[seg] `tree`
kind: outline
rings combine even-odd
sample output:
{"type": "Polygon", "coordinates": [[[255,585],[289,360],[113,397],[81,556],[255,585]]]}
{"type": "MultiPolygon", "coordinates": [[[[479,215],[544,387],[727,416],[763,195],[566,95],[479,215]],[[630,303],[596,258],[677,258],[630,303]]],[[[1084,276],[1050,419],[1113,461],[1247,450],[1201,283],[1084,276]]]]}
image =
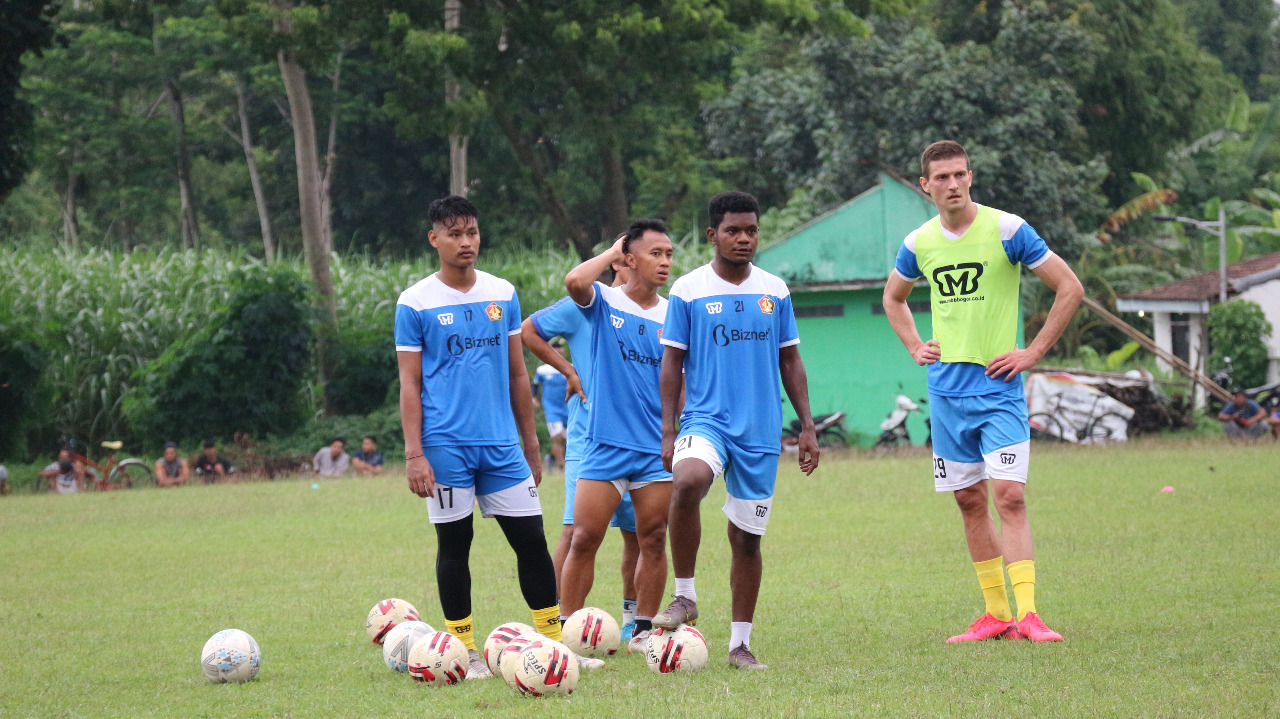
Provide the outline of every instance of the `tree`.
{"type": "Polygon", "coordinates": [[[29,52],[39,54],[43,48],[49,47],[54,37],[52,19],[56,6],[47,0],[0,0],[0,205],[4,202],[12,190],[18,186],[30,166],[30,142],[26,135],[32,130],[33,118],[31,103],[19,97],[23,55],[29,52]]]}
{"type": "Polygon", "coordinates": [[[1240,78],[1247,92],[1256,99],[1262,99],[1264,94],[1260,81],[1277,17],[1277,7],[1269,0],[1174,0],[1185,15],[1187,27],[1200,45],[1220,60],[1224,70],[1240,78]]]}
{"type": "Polygon", "coordinates": [[[1210,339],[1211,351],[1208,363],[1208,372],[1216,372],[1225,367],[1228,356],[1234,368],[1233,381],[1237,386],[1246,387],[1260,386],[1266,382],[1269,360],[1266,340],[1271,337],[1273,329],[1261,307],[1252,301],[1238,299],[1211,307],[1207,323],[1210,339]]]}

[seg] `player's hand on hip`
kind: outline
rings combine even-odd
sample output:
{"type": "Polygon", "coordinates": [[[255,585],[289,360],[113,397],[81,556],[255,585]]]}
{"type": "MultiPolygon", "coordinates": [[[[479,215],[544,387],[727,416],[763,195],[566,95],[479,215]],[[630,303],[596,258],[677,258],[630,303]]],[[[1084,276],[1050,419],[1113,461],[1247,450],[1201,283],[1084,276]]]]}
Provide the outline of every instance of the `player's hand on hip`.
{"type": "Polygon", "coordinates": [[[587,398],[583,389],[580,378],[576,372],[567,377],[566,403],[573,395],[577,394],[583,403],[587,403],[587,398]]]}
{"type": "Polygon", "coordinates": [[[1020,373],[1035,366],[1041,357],[1031,349],[1019,349],[1000,355],[993,359],[987,367],[985,374],[990,377],[1003,380],[1007,382],[1011,380],[1020,373]]]}
{"type": "Polygon", "coordinates": [[[912,352],[912,358],[918,365],[923,366],[935,363],[940,360],[941,352],[939,342],[934,339],[930,339],[912,352]]]}
{"type": "Polygon", "coordinates": [[[798,446],[799,466],[804,475],[810,475],[818,467],[820,452],[814,428],[807,428],[800,433],[798,446]]]}
{"type": "Polygon", "coordinates": [[[673,464],[675,449],[676,436],[674,432],[668,432],[664,431],[662,436],[661,445],[661,455],[664,471],[669,472],[673,472],[673,464]]]}
{"type": "Polygon", "coordinates": [[[531,473],[536,486],[540,485],[542,478],[542,460],[539,443],[535,440],[526,444],[523,449],[526,460],[530,467],[531,473]]]}
{"type": "Polygon", "coordinates": [[[419,497],[425,498],[434,496],[435,479],[433,469],[425,457],[419,456],[407,461],[406,470],[410,490],[419,497]]]}

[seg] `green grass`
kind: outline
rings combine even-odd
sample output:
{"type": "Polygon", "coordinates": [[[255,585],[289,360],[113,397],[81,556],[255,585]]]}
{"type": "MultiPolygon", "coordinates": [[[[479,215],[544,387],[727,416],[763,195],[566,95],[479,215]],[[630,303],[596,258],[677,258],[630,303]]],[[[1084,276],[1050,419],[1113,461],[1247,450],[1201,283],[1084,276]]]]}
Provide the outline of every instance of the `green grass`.
{"type": "MultiPolygon", "coordinates": [[[[1107,449],[1038,447],[1028,496],[1037,539],[1040,613],[1069,639],[1061,646],[1011,642],[948,646],[942,640],[975,619],[982,605],[951,499],[932,493],[928,455],[828,458],[812,479],[785,468],[765,549],[766,572],[752,646],[772,670],[744,675],[722,665],[728,637],[727,554],[719,484],[704,503],[704,544],[699,564],[700,624],[713,650],[709,670],[687,677],[653,675],[636,656],[617,656],[605,669],[586,674],[568,700],[524,700],[496,680],[434,690],[388,671],[363,631],[364,614],[377,600],[395,595],[412,601],[431,625],[442,625],[433,574],[434,541],[422,505],[407,492],[402,476],[322,482],[318,490],[307,480],[71,496],[12,496],[0,499],[0,710],[4,717],[263,717],[664,716],[1249,717],[1280,714],[1280,575],[1274,553],[1280,545],[1280,486],[1274,469],[1275,445],[1239,447],[1217,442],[1146,441],[1107,449]],[[201,675],[198,652],[209,635],[227,626],[245,629],[259,641],[265,655],[259,679],[244,685],[211,685],[201,675]]],[[[473,564],[475,616],[482,634],[503,621],[530,619],[516,589],[514,560],[494,522],[478,521],[473,564]]],[[[618,542],[614,537],[604,546],[591,603],[619,612],[618,542]]],[[[554,475],[543,486],[549,538],[555,538],[563,488],[554,475]]]]}

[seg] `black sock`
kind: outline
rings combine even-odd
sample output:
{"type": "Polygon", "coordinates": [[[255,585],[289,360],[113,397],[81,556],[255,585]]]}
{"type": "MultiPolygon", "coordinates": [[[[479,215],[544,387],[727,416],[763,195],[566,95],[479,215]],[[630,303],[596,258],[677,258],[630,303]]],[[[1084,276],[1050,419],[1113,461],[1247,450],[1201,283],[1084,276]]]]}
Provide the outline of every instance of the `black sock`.
{"type": "Polygon", "coordinates": [[[517,555],[517,574],[524,599],[531,609],[540,609],[552,607],[558,603],[553,561],[547,548],[541,516],[515,517],[498,515],[496,519],[509,544],[517,555]]]}
{"type": "Polygon", "coordinates": [[[437,584],[444,617],[454,621],[464,619],[471,615],[471,578],[469,570],[469,551],[474,534],[472,514],[456,521],[434,525],[436,530],[438,545],[436,566],[437,584]]]}
{"type": "Polygon", "coordinates": [[[643,631],[649,631],[653,629],[652,618],[641,618],[637,617],[635,621],[635,626],[634,633],[637,634],[643,631]]]}

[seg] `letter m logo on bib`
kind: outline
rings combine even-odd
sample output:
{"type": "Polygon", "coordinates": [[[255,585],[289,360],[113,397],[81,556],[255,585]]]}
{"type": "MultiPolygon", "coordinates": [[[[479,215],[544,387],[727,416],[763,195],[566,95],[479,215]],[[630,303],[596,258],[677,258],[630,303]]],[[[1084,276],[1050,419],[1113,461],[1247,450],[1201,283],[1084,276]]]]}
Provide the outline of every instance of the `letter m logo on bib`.
{"type": "Polygon", "coordinates": [[[975,294],[978,289],[978,278],[983,274],[983,264],[975,262],[965,262],[963,263],[941,266],[933,270],[932,277],[933,281],[940,295],[944,297],[954,297],[958,292],[961,296],[975,294]]]}

